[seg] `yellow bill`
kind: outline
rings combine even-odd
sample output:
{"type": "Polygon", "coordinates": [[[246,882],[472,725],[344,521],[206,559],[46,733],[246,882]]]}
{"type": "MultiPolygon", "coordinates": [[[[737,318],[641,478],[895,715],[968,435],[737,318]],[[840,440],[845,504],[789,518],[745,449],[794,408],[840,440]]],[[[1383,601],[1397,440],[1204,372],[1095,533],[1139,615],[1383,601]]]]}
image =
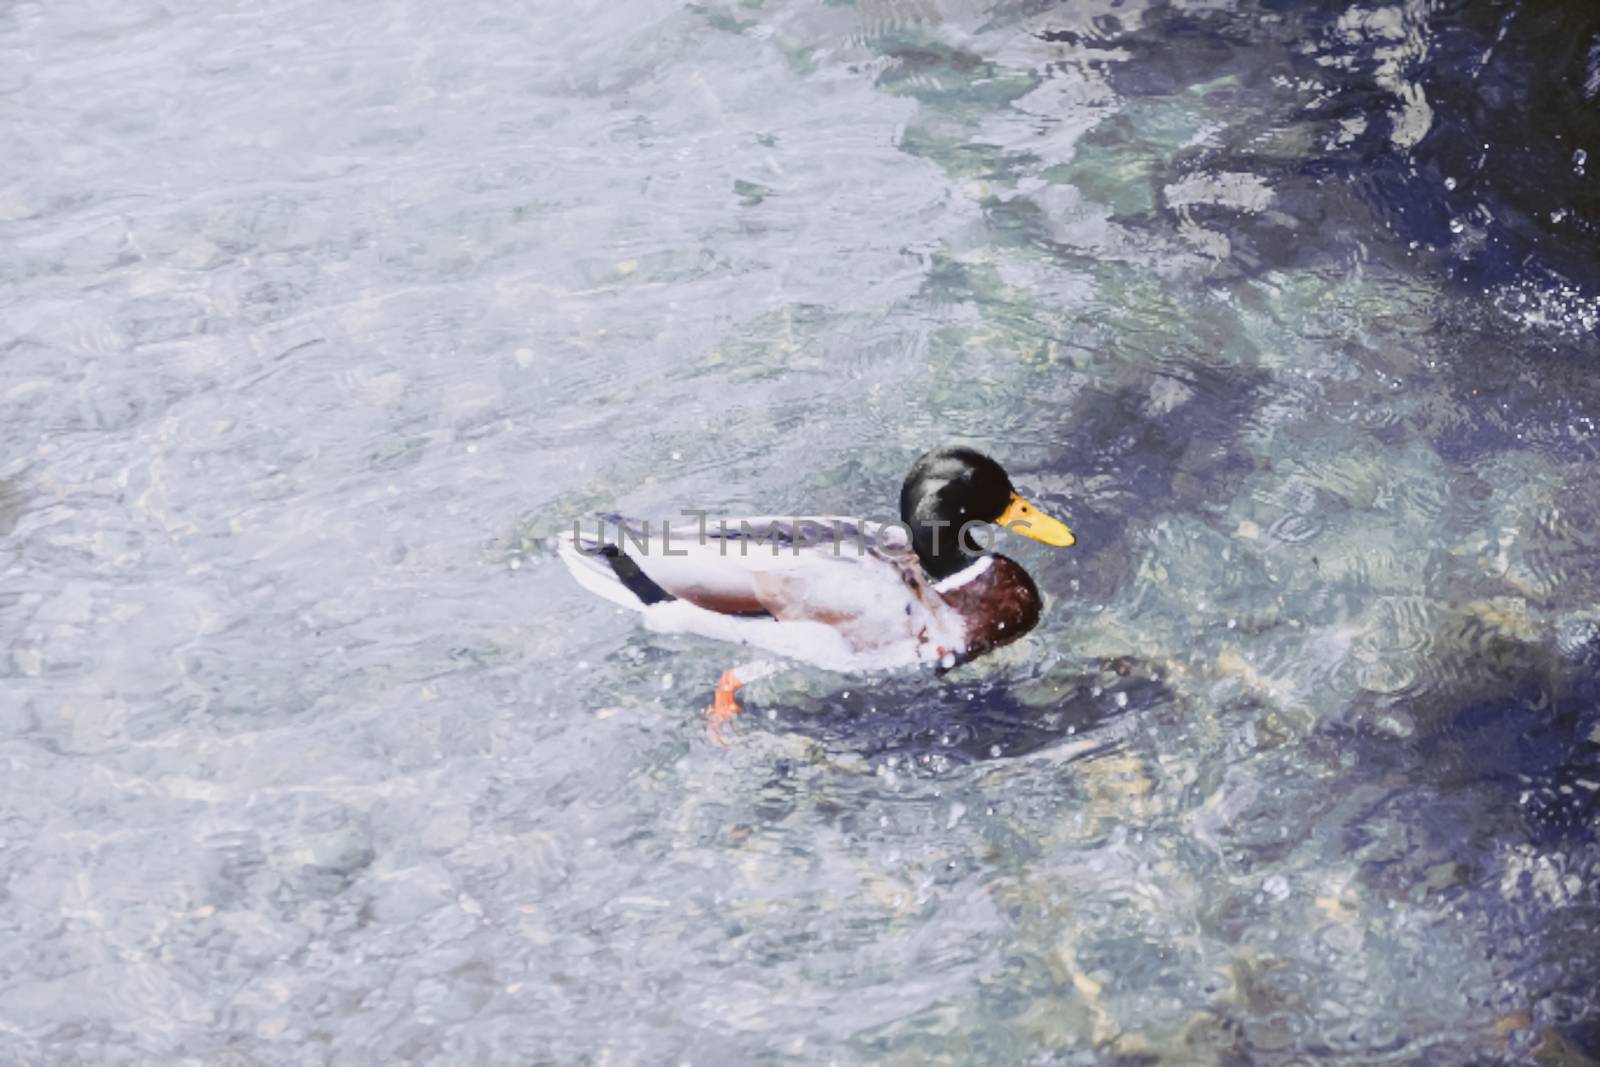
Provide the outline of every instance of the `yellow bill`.
{"type": "Polygon", "coordinates": [[[1065,547],[1075,544],[1075,535],[1064,523],[1041,512],[1018,494],[1013,493],[1007,508],[995,522],[1008,530],[1050,546],[1065,547]]]}

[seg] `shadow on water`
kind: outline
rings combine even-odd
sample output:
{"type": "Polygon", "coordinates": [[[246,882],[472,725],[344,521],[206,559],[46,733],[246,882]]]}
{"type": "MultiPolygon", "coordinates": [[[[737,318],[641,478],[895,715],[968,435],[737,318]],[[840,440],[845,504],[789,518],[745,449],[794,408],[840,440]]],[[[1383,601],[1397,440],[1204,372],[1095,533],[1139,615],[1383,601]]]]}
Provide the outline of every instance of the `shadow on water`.
{"type": "Polygon", "coordinates": [[[883,679],[863,687],[842,689],[820,700],[774,696],[751,706],[758,714],[775,708],[778,725],[836,750],[847,751],[868,759],[897,756],[910,768],[942,769],[948,766],[1029,755],[1070,741],[1074,746],[1069,758],[1084,758],[1116,749],[1122,742],[1121,720],[1173,699],[1169,689],[1128,660],[1063,666],[1047,678],[1017,682],[997,679],[971,679],[939,684],[923,676],[883,679]]]}

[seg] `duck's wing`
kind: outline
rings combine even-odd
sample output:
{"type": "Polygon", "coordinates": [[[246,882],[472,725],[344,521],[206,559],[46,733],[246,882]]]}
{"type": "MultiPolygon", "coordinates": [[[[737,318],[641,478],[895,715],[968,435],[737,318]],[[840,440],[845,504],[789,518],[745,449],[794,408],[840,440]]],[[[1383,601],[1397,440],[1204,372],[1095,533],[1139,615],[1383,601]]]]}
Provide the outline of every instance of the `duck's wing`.
{"type": "Polygon", "coordinates": [[[563,554],[570,564],[587,562],[580,580],[588,587],[596,577],[614,587],[601,592],[611,600],[643,607],[669,599],[683,599],[704,609],[730,615],[765,614],[781,617],[797,589],[804,588],[814,601],[864,581],[881,586],[880,571],[898,575],[905,566],[892,542],[885,549],[882,528],[832,516],[789,518],[759,517],[698,523],[691,519],[674,523],[600,516],[593,526],[562,542],[563,554]],[[791,592],[786,598],[773,596],[780,587],[791,592]]]}
{"type": "Polygon", "coordinates": [[[563,555],[584,585],[616,602],[643,609],[674,600],[720,616],[821,624],[835,630],[854,651],[865,653],[895,646],[904,660],[938,657],[938,650],[962,639],[960,622],[927,583],[914,553],[898,546],[900,530],[829,516],[802,518],[751,518],[717,522],[655,525],[613,518],[589,536],[562,545],[563,555]]]}

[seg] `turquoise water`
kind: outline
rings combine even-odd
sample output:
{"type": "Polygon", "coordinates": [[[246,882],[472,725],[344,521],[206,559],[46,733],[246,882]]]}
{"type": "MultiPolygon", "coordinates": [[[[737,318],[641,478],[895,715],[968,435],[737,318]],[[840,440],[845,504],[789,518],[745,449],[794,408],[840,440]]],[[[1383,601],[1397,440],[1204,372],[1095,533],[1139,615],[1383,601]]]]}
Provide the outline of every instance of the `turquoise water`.
{"type": "Polygon", "coordinates": [[[1575,5],[1200,1],[521,4],[61,3],[0,8],[0,675],[0,1060],[18,1064],[597,1063],[1583,1063],[1600,1057],[1595,827],[1600,807],[1600,400],[1588,77],[1594,17],[1575,5]],[[650,633],[574,585],[549,546],[587,512],[891,515],[911,459],[945,440],[980,446],[1080,535],[1076,549],[1015,548],[1050,604],[1032,636],[951,677],[844,678],[802,669],[751,686],[728,753],[707,743],[698,716],[736,649],[650,633]]]}

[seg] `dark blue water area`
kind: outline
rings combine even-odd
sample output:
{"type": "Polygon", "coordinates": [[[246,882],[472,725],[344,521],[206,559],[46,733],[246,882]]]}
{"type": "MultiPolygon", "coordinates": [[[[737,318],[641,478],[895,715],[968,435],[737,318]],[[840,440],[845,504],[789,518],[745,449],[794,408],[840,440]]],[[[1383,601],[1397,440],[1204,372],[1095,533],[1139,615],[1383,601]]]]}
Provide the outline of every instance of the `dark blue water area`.
{"type": "MultiPolygon", "coordinates": [[[[1420,710],[1430,725],[1413,744],[1396,746],[1391,739],[1367,740],[1336,730],[1333,735],[1359,753],[1365,773],[1396,772],[1443,795],[1475,796],[1485,810],[1468,817],[1448,804],[1420,814],[1421,823],[1449,836],[1498,824],[1497,841],[1523,841],[1543,847],[1579,846],[1595,840],[1595,815],[1600,808],[1600,669],[1588,662],[1552,674],[1547,663],[1522,665],[1527,675],[1509,684],[1504,692],[1465,699],[1462,703],[1420,710]]],[[[1545,659],[1535,649],[1528,649],[1528,660],[1545,659]]]]}
{"type": "Polygon", "coordinates": [[[1168,705],[1173,693],[1154,678],[1137,673],[1140,665],[1124,660],[1105,663],[1068,664],[1048,680],[1019,685],[1016,681],[966,681],[933,689],[892,679],[836,693],[827,703],[808,708],[789,705],[776,715],[783,728],[814,739],[828,747],[878,762],[891,757],[908,771],[938,773],[960,764],[1024,756],[1082,738],[1084,743],[1074,745],[1070,758],[1087,758],[1115,750],[1122,741],[1122,719],[1168,705]],[[1038,690],[1048,688],[1047,699],[1038,690]]]}
{"type": "MultiPolygon", "coordinates": [[[[1472,0],[1432,6],[1429,17],[1431,38],[1426,59],[1414,73],[1431,106],[1433,120],[1426,136],[1401,160],[1389,161],[1373,130],[1353,146],[1364,164],[1391,162],[1364,175],[1372,201],[1401,238],[1445,248],[1458,236],[1451,223],[1482,226],[1486,236],[1477,247],[1450,257],[1460,280],[1467,285],[1491,285],[1547,271],[1565,277],[1592,294],[1600,285],[1600,263],[1593,252],[1600,232],[1600,177],[1587,162],[1600,148],[1600,52],[1596,52],[1600,7],[1578,0],[1539,3],[1472,0]]],[[[1347,107],[1360,107],[1360,87],[1371,72],[1359,68],[1353,72],[1347,107]]]]}
{"type": "Polygon", "coordinates": [[[1186,89],[1246,101],[1284,79],[1314,81],[1321,89],[1306,106],[1275,115],[1255,114],[1216,141],[1174,156],[1173,173],[1198,165],[1263,174],[1272,179],[1280,207],[1307,227],[1292,233],[1266,219],[1231,219],[1249,245],[1240,262],[1245,269],[1299,265],[1349,255],[1356,244],[1390,261],[1422,260],[1462,286],[1476,289],[1525,282],[1600,294],[1600,169],[1600,84],[1600,8],[1583,0],[1444,0],[1419,13],[1370,0],[1354,4],[1269,0],[1258,7],[1196,12],[1179,5],[1155,8],[1132,30],[1111,14],[1096,21],[1096,32],[1063,31],[1046,36],[1091,49],[1128,49],[1132,61],[1108,65],[1112,84],[1129,98],[1166,96],[1186,89]],[[1312,150],[1286,154],[1272,143],[1273,126],[1299,125],[1312,150]],[[1341,187],[1352,203],[1340,204],[1341,187]]]}

